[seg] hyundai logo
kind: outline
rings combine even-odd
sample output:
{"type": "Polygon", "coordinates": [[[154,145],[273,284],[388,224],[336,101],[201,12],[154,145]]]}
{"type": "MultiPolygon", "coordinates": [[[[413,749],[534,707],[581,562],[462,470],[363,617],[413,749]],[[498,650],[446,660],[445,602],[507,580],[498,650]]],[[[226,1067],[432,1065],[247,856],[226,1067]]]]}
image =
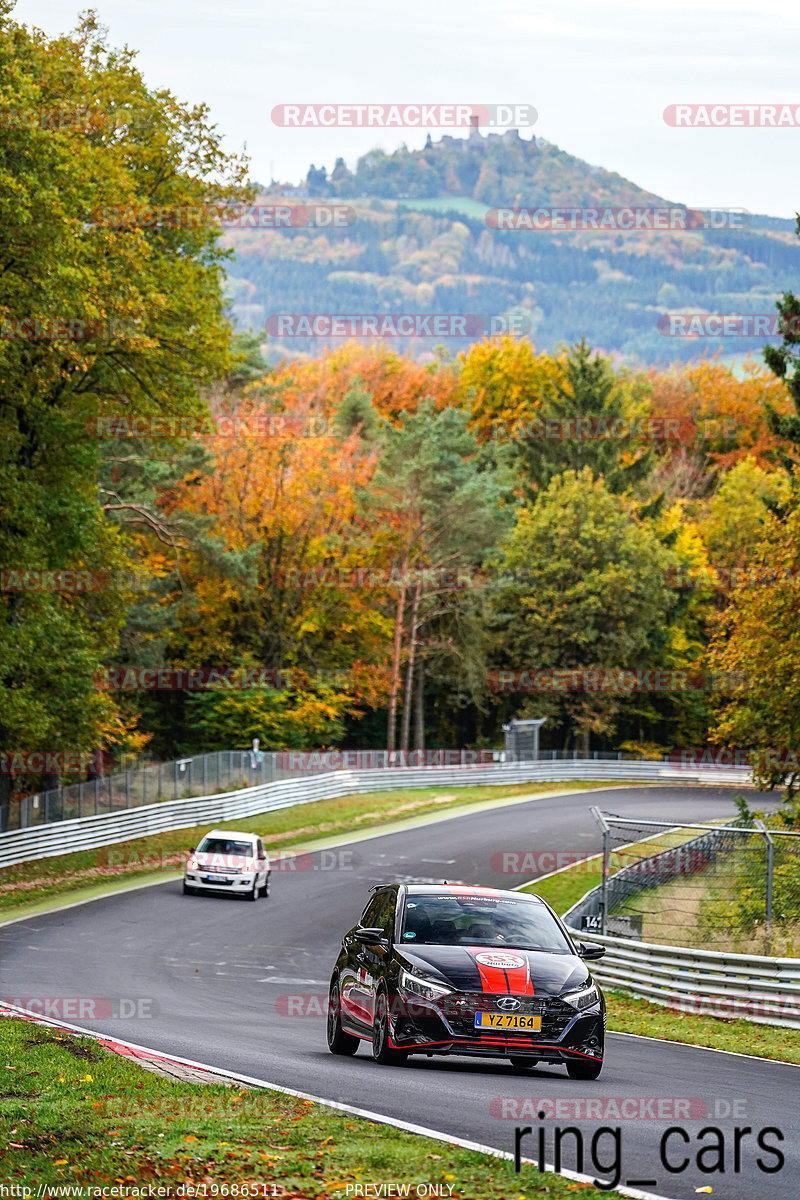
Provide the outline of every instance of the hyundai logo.
{"type": "Polygon", "coordinates": [[[517,998],[510,996],[501,998],[497,1002],[497,1007],[506,1012],[515,1010],[521,1006],[521,1002],[517,998]]]}

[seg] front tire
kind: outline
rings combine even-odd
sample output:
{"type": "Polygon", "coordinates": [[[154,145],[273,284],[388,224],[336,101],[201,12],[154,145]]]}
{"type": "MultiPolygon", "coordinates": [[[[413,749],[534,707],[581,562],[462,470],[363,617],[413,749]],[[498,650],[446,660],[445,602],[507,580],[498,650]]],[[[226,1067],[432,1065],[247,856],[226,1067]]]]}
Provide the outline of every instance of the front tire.
{"type": "Polygon", "coordinates": [[[372,1054],[375,1061],[383,1065],[404,1065],[408,1059],[406,1054],[391,1048],[388,1013],[388,1003],[386,993],[382,991],[376,996],[375,1014],[373,1022],[372,1054]]]}
{"type": "Polygon", "coordinates": [[[329,1050],[335,1055],[352,1056],[358,1048],[360,1039],[344,1032],[341,1026],[340,1015],[340,995],[338,982],[334,981],[330,986],[327,1019],[327,1039],[329,1050]]]}
{"type": "Polygon", "coordinates": [[[182,889],[184,895],[196,895],[196,889],[187,884],[186,880],[184,878],[182,889]]]}
{"type": "Polygon", "coordinates": [[[263,898],[267,898],[270,894],[270,876],[268,872],[264,885],[261,890],[261,894],[263,898]]]}
{"type": "Polygon", "coordinates": [[[596,1080],[599,1076],[601,1072],[603,1064],[603,1059],[595,1060],[583,1059],[581,1060],[568,1061],[566,1065],[569,1078],[579,1080],[596,1080]]]}
{"type": "Polygon", "coordinates": [[[252,890],[247,893],[246,896],[249,901],[254,902],[259,898],[260,893],[260,889],[258,885],[257,875],[254,879],[252,890]]]}

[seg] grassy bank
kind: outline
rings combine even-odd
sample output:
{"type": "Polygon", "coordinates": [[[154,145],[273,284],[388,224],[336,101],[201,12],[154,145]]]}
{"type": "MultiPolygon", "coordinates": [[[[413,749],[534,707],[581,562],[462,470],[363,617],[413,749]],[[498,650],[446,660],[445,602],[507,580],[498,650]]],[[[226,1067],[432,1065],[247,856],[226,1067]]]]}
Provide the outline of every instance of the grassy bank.
{"type": "MultiPolygon", "coordinates": [[[[416,818],[505,799],[609,786],[609,782],[574,782],[452,788],[396,789],[319,801],[220,824],[219,828],[245,828],[261,835],[271,852],[302,849],[321,839],[372,829],[394,821],[416,818]]],[[[46,858],[0,869],[0,904],[5,912],[18,909],[12,915],[23,915],[24,909],[59,895],[75,900],[97,891],[98,887],[143,882],[157,872],[173,872],[183,868],[188,848],[195,846],[210,826],[206,825],[162,833],[105,847],[46,858]]]]}
{"type": "MultiPolygon", "coordinates": [[[[49,1200],[53,1186],[164,1187],[164,1197],[177,1197],[177,1188],[190,1182],[210,1196],[236,1193],[216,1190],[221,1184],[249,1186],[243,1195],[320,1200],[345,1198],[353,1184],[435,1184],[455,1200],[525,1200],[543,1195],[560,1200],[574,1194],[576,1185],[556,1175],[538,1173],[531,1165],[514,1174],[513,1163],[391,1128],[275,1092],[175,1082],[145,1071],[130,1060],[111,1054],[88,1038],[77,1038],[19,1020],[0,1019],[0,1069],[4,1077],[0,1111],[7,1136],[0,1148],[0,1179],[5,1185],[32,1186],[39,1200],[49,1200]]],[[[585,1200],[600,1200],[608,1192],[581,1186],[585,1200]]],[[[508,1149],[512,1149],[513,1123],[507,1121],[508,1149]]]]}

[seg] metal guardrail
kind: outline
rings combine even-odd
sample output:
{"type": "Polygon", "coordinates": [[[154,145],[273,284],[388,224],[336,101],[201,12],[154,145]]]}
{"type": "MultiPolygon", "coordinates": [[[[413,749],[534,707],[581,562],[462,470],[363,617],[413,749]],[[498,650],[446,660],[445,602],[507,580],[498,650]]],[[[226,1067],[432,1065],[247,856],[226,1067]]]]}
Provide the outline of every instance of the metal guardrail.
{"type": "Polygon", "coordinates": [[[391,767],[368,770],[336,770],[280,780],[245,789],[193,799],[183,799],[66,820],[0,834],[0,867],[117,843],[162,832],[212,823],[217,824],[291,806],[352,794],[402,787],[411,789],[435,786],[478,786],[579,780],[702,783],[733,786],[751,786],[750,769],[738,768],[694,767],[687,769],[657,761],[601,761],[592,759],[543,762],[479,764],[463,767],[391,767]]]}
{"type": "MultiPolygon", "coordinates": [[[[603,986],[619,989],[684,1012],[728,1018],[743,1018],[753,1022],[800,1029],[800,960],[718,952],[631,941],[624,938],[592,934],[591,939],[607,946],[606,956],[592,965],[592,973],[603,986]]],[[[566,922],[576,937],[586,939],[586,933],[575,929],[566,922]]]]}
{"type": "MultiPolygon", "coordinates": [[[[29,795],[0,804],[0,833],[60,821],[118,811],[166,801],[222,794],[233,790],[327,770],[385,768],[390,765],[388,751],[273,751],[231,750],[186,757],[172,761],[140,765],[29,795]]],[[[442,750],[392,752],[391,765],[411,767],[472,765],[479,763],[559,762],[580,760],[577,750],[544,750],[537,753],[516,753],[508,749],[502,751],[442,750]]],[[[593,751],[591,761],[639,761],[620,752],[593,751]]],[[[663,763],[671,764],[671,758],[664,755],[663,763]]]]}

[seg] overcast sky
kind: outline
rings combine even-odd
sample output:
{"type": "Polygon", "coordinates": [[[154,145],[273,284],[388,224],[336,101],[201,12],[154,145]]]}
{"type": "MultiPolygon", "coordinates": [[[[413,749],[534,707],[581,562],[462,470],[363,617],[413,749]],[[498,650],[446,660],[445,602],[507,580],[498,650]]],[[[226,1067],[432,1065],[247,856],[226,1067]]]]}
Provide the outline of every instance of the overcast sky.
{"type": "MultiPolygon", "coordinates": [[[[331,168],[338,154],[352,166],[359,155],[374,147],[422,146],[426,132],[412,129],[285,129],[272,124],[271,109],[280,103],[392,103],[531,104],[539,113],[534,132],[587,161],[615,171],[671,201],[698,206],[732,207],[787,217],[800,207],[800,128],[670,128],[663,119],[663,108],[674,103],[800,104],[800,4],[795,0],[632,0],[574,0],[561,6],[530,0],[408,0],[395,7],[369,0],[296,0],[291,4],[252,0],[97,0],[96,9],[115,43],[139,50],[139,66],[149,85],[167,87],[187,102],[207,101],[231,151],[247,147],[253,179],[299,182],[312,162],[331,168]]],[[[79,8],[69,0],[19,0],[15,18],[53,35],[73,28],[79,8]]]]}

